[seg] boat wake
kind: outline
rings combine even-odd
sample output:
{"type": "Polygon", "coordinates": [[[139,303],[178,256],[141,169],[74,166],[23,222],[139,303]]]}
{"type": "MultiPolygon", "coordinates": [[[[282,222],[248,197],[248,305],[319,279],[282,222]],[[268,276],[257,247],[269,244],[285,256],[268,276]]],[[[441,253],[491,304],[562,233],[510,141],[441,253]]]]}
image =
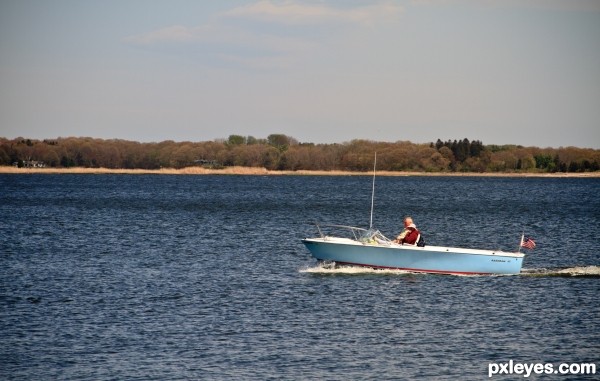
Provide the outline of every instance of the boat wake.
{"type": "MultiPolygon", "coordinates": [[[[361,266],[337,265],[333,262],[319,263],[312,267],[301,268],[298,272],[305,273],[323,275],[366,275],[370,274],[381,275],[439,275],[435,274],[420,273],[403,270],[391,269],[379,269],[361,266]]],[[[453,276],[465,276],[469,277],[490,276],[516,276],[539,277],[583,277],[600,278],[600,266],[576,266],[578,267],[557,268],[522,269],[521,274],[511,275],[450,275],[453,276]]]]}
{"type": "Polygon", "coordinates": [[[307,273],[325,275],[362,275],[366,274],[389,275],[417,274],[415,273],[403,270],[391,269],[378,269],[369,267],[344,265],[344,266],[337,265],[333,262],[328,262],[326,263],[320,263],[313,267],[304,268],[299,271],[302,273],[307,273]]]}
{"type": "Polygon", "coordinates": [[[560,268],[553,268],[545,269],[547,268],[535,269],[522,269],[520,275],[522,276],[545,277],[549,276],[562,277],[600,277],[600,266],[576,266],[578,267],[560,268]]]}

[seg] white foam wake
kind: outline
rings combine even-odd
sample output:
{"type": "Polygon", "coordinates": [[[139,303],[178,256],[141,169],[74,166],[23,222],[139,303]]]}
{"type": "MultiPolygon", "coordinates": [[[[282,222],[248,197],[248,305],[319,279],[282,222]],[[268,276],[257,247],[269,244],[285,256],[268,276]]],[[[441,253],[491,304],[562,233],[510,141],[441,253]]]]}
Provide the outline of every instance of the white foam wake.
{"type": "Polygon", "coordinates": [[[583,267],[577,267],[569,268],[559,271],[561,273],[567,273],[574,276],[582,276],[580,275],[589,276],[600,276],[600,266],[587,266],[583,267]]]}
{"type": "Polygon", "coordinates": [[[561,276],[568,277],[572,276],[595,277],[600,277],[600,266],[575,266],[577,267],[547,269],[543,268],[539,269],[523,269],[521,274],[527,276],[561,276]]]}
{"type": "MultiPolygon", "coordinates": [[[[327,275],[362,275],[366,274],[387,275],[397,275],[416,274],[427,275],[424,273],[417,273],[404,270],[390,269],[378,269],[360,266],[338,266],[334,263],[320,263],[312,267],[301,268],[298,272],[305,273],[327,275]]],[[[543,268],[535,269],[524,269],[516,276],[528,276],[545,277],[549,276],[566,277],[600,277],[600,266],[577,266],[568,268],[553,268],[549,269],[543,268]]]]}
{"type": "Polygon", "coordinates": [[[330,275],[334,275],[338,274],[343,275],[362,275],[366,274],[389,275],[394,275],[411,274],[411,272],[394,269],[378,269],[360,266],[337,266],[333,263],[320,263],[312,267],[305,268],[298,270],[303,273],[330,275]]]}

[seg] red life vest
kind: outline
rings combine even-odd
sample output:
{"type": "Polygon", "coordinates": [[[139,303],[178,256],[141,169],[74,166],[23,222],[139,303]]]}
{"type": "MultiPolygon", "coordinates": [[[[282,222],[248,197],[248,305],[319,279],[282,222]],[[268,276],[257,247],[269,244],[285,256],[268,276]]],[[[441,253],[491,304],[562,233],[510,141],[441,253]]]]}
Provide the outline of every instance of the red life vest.
{"type": "Polygon", "coordinates": [[[403,238],[401,243],[414,245],[416,244],[419,237],[420,232],[415,228],[409,228],[407,229],[411,231],[403,238]]]}

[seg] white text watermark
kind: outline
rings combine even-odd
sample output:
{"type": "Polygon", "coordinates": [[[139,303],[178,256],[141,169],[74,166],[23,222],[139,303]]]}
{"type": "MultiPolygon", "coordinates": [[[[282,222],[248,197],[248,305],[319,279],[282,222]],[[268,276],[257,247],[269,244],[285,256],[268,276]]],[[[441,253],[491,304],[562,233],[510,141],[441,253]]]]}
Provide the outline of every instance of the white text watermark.
{"type": "Polygon", "coordinates": [[[512,374],[521,375],[526,378],[534,374],[538,375],[543,374],[573,375],[582,374],[596,374],[596,364],[592,363],[562,363],[557,365],[550,363],[523,363],[510,360],[509,362],[503,363],[488,363],[488,375],[490,378],[496,375],[514,375],[512,374]]]}

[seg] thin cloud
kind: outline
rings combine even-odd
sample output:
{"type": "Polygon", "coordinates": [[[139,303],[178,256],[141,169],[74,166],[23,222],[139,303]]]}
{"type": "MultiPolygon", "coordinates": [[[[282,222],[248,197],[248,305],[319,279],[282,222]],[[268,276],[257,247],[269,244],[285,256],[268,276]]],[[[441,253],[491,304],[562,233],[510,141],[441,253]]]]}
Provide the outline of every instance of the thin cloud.
{"type": "Polygon", "coordinates": [[[366,25],[372,25],[381,22],[396,21],[403,10],[402,7],[391,2],[384,2],[372,5],[345,9],[331,7],[324,5],[309,5],[293,1],[287,1],[280,3],[267,0],[263,0],[256,3],[236,8],[223,14],[223,16],[250,19],[287,25],[300,25],[335,22],[350,23],[366,25]]]}
{"type": "MultiPolygon", "coordinates": [[[[178,43],[207,41],[212,39],[219,40],[223,34],[227,36],[231,35],[233,28],[225,26],[226,22],[221,22],[230,19],[258,21],[265,23],[272,23],[286,25],[301,25],[337,23],[346,23],[362,25],[372,25],[382,22],[396,21],[404,9],[400,6],[390,2],[384,2],[377,4],[366,6],[342,9],[321,5],[308,5],[297,2],[288,1],[281,3],[277,3],[267,0],[263,0],[256,3],[235,8],[214,17],[212,22],[201,26],[189,27],[178,25],[170,26],[149,32],[126,37],[124,41],[131,44],[146,45],[171,42],[178,43]]],[[[238,26],[245,33],[255,33],[247,28],[238,26]]]]}
{"type": "Polygon", "coordinates": [[[571,12],[575,11],[600,12],[600,1],[596,0],[507,0],[482,0],[478,1],[468,0],[411,0],[411,5],[418,6],[447,6],[461,4],[466,4],[474,6],[479,6],[497,8],[532,9],[545,9],[555,11],[564,11],[571,12]]]}
{"type": "Polygon", "coordinates": [[[206,34],[205,27],[198,27],[192,28],[179,25],[174,25],[138,35],[129,36],[124,39],[125,42],[138,45],[150,45],[159,43],[174,42],[179,43],[197,41],[202,39],[202,36],[206,34]]]}
{"type": "Polygon", "coordinates": [[[310,48],[312,44],[300,38],[282,37],[271,34],[262,34],[236,27],[216,24],[214,25],[206,25],[195,27],[188,27],[177,25],[167,27],[146,33],[132,36],[125,38],[125,42],[137,45],[144,45],[148,46],[158,44],[180,43],[181,44],[196,43],[201,44],[232,45],[255,46],[260,45],[264,50],[279,51],[283,52],[310,48]]]}
{"type": "Polygon", "coordinates": [[[198,26],[191,26],[174,25],[148,32],[123,38],[125,43],[149,49],[165,50],[189,55],[193,50],[208,63],[227,62],[242,66],[266,68],[271,67],[284,67],[294,61],[294,57],[298,57],[322,45],[326,38],[348,27],[367,27],[397,20],[402,11],[402,7],[390,2],[383,2],[371,5],[349,8],[336,8],[324,5],[309,5],[295,1],[276,2],[268,0],[262,0],[255,3],[235,8],[213,16],[208,23],[198,26]],[[314,38],[314,26],[320,26],[319,38],[314,38]],[[293,33],[288,27],[295,27],[293,33]]]}

